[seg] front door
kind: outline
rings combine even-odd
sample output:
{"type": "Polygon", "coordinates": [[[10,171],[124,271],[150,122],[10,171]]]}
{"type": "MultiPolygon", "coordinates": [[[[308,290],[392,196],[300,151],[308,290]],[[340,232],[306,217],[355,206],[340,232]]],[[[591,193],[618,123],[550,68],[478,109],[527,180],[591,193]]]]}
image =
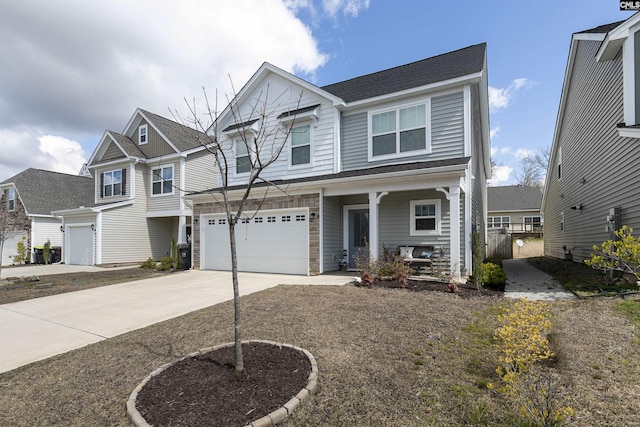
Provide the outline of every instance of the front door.
{"type": "Polygon", "coordinates": [[[369,209],[350,209],[348,212],[348,242],[349,264],[349,269],[353,269],[357,268],[354,256],[358,257],[362,259],[369,256],[368,251],[369,229],[369,209]]]}

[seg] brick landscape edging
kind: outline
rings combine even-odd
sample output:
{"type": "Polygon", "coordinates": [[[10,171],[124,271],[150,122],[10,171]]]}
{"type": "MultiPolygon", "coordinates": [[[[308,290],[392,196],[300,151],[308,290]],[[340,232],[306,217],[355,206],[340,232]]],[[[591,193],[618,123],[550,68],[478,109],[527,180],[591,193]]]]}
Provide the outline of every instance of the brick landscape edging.
{"type": "MultiPolygon", "coordinates": [[[[253,422],[245,427],[261,427],[274,426],[290,417],[301,402],[316,390],[317,386],[318,372],[318,366],[315,358],[310,352],[305,349],[289,344],[265,340],[250,340],[241,342],[247,344],[257,343],[289,348],[299,351],[305,354],[309,360],[311,367],[311,371],[308,377],[306,386],[294,397],[289,400],[284,406],[253,422]]],[[[202,355],[222,348],[235,346],[233,342],[211,347],[205,348],[192,353],[175,361],[163,365],[155,370],[150,374],[134,389],[126,403],[127,415],[135,427],[151,427],[142,416],[136,408],[136,403],[138,394],[142,389],[153,377],[158,375],[171,366],[188,358],[202,355]]]]}

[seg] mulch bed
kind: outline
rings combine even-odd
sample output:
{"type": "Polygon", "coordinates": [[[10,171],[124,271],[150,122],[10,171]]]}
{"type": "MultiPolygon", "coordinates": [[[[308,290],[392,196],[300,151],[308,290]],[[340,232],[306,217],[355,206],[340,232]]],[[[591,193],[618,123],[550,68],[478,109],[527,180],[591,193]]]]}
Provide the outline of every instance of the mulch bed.
{"type": "Polygon", "coordinates": [[[205,425],[228,426],[244,426],[281,407],[306,386],[311,367],[306,354],[291,348],[265,344],[253,343],[243,345],[244,372],[237,375],[234,368],[234,347],[226,347],[195,357],[187,358],[175,364],[150,380],[138,394],[136,408],[149,424],[160,426],[196,426],[205,425]]]}
{"type": "MultiPolygon", "coordinates": [[[[409,291],[420,292],[429,292],[433,291],[451,293],[448,283],[432,280],[423,280],[409,279],[406,287],[401,285],[397,280],[385,280],[375,279],[373,287],[390,288],[398,288],[405,289],[409,291]]],[[[478,289],[473,282],[468,281],[457,285],[457,292],[454,293],[462,298],[483,297],[502,297],[505,293],[499,290],[486,287],[478,289]]]]}

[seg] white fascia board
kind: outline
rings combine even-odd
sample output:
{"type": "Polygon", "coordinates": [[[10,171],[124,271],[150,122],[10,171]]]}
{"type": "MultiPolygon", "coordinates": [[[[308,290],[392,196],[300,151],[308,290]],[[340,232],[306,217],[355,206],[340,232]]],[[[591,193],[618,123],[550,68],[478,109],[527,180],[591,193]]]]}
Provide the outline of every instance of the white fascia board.
{"type": "Polygon", "coordinates": [[[618,133],[620,137],[636,138],[640,138],[640,128],[636,128],[622,127],[623,128],[618,128],[618,133]]]}
{"type": "Polygon", "coordinates": [[[470,84],[478,82],[481,80],[483,74],[481,71],[476,73],[456,78],[416,87],[375,97],[357,101],[346,104],[347,109],[366,107],[373,104],[377,104],[396,100],[396,99],[409,97],[419,95],[423,93],[436,91],[458,86],[462,89],[465,84],[470,84]]]}
{"type": "Polygon", "coordinates": [[[96,206],[91,208],[92,211],[97,212],[102,212],[102,211],[120,207],[130,205],[134,203],[134,201],[132,200],[128,200],[124,201],[118,202],[102,206],[96,206]]]}
{"type": "Polygon", "coordinates": [[[193,214],[192,210],[186,209],[176,209],[174,210],[152,211],[146,213],[146,217],[149,218],[172,217],[186,216],[190,216],[193,214]]]}
{"type": "Polygon", "coordinates": [[[92,207],[81,207],[80,208],[68,209],[62,210],[52,211],[52,214],[56,216],[61,216],[86,213],[94,212],[92,207]]]}
{"type": "Polygon", "coordinates": [[[59,216],[57,216],[52,214],[48,215],[44,214],[32,214],[30,215],[26,215],[30,218],[44,218],[51,219],[51,218],[55,219],[59,219],[59,216]]]}
{"type": "Polygon", "coordinates": [[[636,13],[619,26],[612,30],[604,37],[601,45],[596,55],[596,60],[599,62],[614,59],[625,41],[633,31],[635,26],[640,22],[640,14],[636,13]]]}
{"type": "Polygon", "coordinates": [[[107,129],[104,133],[92,155],[87,164],[89,168],[94,167],[92,164],[97,156],[104,153],[109,144],[109,143],[113,142],[117,146],[127,159],[131,158],[127,153],[111,134],[107,129]]]}
{"type": "Polygon", "coordinates": [[[120,165],[126,165],[135,162],[139,162],[143,163],[146,162],[142,159],[136,158],[130,157],[132,158],[117,159],[110,161],[89,166],[87,166],[91,169],[100,169],[113,166],[120,165]]]}

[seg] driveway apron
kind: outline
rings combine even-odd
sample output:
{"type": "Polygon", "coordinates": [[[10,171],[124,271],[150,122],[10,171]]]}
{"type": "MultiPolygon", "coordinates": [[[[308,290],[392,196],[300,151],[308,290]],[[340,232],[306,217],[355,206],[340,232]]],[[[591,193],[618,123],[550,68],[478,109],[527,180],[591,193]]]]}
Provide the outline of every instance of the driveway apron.
{"type": "MultiPolygon", "coordinates": [[[[26,364],[34,362],[159,322],[233,299],[231,272],[193,270],[159,277],[106,286],[8,304],[0,305],[0,372],[5,372],[26,364]]],[[[325,275],[312,277],[253,273],[239,273],[241,296],[284,284],[342,285],[354,279],[348,275],[325,275]]]]}

